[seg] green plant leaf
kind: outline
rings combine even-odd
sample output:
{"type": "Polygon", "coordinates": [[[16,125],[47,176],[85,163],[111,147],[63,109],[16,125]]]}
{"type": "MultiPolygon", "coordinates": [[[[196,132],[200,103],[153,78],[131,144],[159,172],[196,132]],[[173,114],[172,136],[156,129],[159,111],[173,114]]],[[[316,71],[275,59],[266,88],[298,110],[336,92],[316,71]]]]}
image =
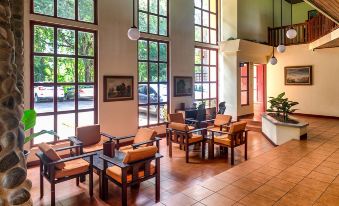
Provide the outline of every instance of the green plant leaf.
{"type": "Polygon", "coordinates": [[[24,130],[26,131],[33,128],[35,125],[36,124],[36,120],[37,114],[35,110],[25,110],[23,115],[22,120],[21,120],[24,125],[24,130]]]}
{"type": "Polygon", "coordinates": [[[35,133],[34,133],[29,136],[25,137],[24,143],[26,144],[26,143],[31,141],[35,138],[44,134],[48,134],[57,136],[57,139],[59,139],[59,137],[56,132],[55,132],[52,130],[48,131],[46,130],[42,130],[42,131],[35,133]]]}

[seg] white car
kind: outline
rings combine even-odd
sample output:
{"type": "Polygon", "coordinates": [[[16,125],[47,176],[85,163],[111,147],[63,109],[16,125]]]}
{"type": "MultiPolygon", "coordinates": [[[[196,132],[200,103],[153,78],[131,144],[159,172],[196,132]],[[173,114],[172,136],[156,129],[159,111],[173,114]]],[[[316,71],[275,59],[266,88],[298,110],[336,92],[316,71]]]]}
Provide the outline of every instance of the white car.
{"type": "MultiPolygon", "coordinates": [[[[34,88],[34,100],[35,102],[48,101],[53,101],[54,95],[54,87],[52,86],[37,86],[35,87],[34,88]]],[[[65,96],[64,91],[62,87],[57,87],[57,95],[58,101],[63,101],[65,96]]]]}

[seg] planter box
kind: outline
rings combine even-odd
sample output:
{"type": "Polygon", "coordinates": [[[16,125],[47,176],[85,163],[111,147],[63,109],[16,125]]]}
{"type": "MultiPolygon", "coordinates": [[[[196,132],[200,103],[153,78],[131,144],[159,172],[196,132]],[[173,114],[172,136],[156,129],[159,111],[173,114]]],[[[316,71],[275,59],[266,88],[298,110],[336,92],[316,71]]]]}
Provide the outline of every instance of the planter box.
{"type": "Polygon", "coordinates": [[[300,122],[297,124],[285,123],[278,121],[272,117],[266,114],[262,114],[262,130],[263,134],[267,137],[269,141],[275,145],[280,145],[285,143],[293,139],[299,140],[303,140],[307,139],[307,129],[309,125],[308,123],[304,123],[300,122]]]}

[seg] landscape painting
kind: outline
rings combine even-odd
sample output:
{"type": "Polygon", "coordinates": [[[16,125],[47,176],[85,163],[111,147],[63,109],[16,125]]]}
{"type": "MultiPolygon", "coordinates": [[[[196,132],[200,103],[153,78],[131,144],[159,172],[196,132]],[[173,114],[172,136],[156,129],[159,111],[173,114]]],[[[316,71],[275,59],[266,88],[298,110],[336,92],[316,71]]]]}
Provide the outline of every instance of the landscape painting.
{"type": "Polygon", "coordinates": [[[193,94],[193,78],[191,77],[182,77],[176,76],[178,77],[174,77],[174,95],[175,97],[184,96],[192,96],[193,94]]]}
{"type": "Polygon", "coordinates": [[[293,67],[285,67],[285,85],[312,85],[312,66],[295,66],[293,67]]]}
{"type": "Polygon", "coordinates": [[[119,101],[133,100],[133,76],[104,76],[104,102],[119,101]]]}

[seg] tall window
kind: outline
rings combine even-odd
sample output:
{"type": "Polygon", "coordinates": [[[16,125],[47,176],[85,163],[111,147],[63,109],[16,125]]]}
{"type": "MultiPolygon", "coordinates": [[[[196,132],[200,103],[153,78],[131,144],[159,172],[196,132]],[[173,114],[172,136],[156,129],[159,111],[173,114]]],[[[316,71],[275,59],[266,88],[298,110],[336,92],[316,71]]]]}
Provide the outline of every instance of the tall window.
{"type": "Polygon", "coordinates": [[[97,0],[32,0],[32,7],[31,9],[32,13],[41,15],[52,16],[52,17],[68,19],[78,21],[89,23],[96,23],[97,21],[96,9],[97,5],[97,0]]]}
{"type": "Polygon", "coordinates": [[[210,44],[217,44],[218,38],[218,0],[194,0],[195,6],[195,41],[210,44]]]}
{"type": "MultiPolygon", "coordinates": [[[[47,24],[32,22],[32,53],[31,57],[32,65],[31,85],[32,90],[31,94],[32,106],[38,113],[37,123],[34,130],[38,131],[45,130],[54,130],[60,136],[59,140],[63,140],[70,136],[75,135],[75,127],[97,123],[97,93],[96,32],[92,31],[68,27],[63,27],[51,24],[47,24]]],[[[57,141],[56,137],[45,135],[35,139],[34,144],[42,142],[53,142],[57,141]]]]}
{"type": "Polygon", "coordinates": [[[138,41],[138,87],[139,109],[139,126],[157,125],[163,123],[167,114],[169,106],[168,103],[169,99],[168,94],[168,42],[159,41],[142,39],[138,41]]]}
{"type": "Polygon", "coordinates": [[[168,4],[168,0],[138,0],[138,27],[140,31],[140,32],[158,35],[163,36],[168,36],[168,4]]]}
{"type": "Polygon", "coordinates": [[[241,89],[241,105],[244,106],[249,105],[249,63],[240,63],[240,67],[241,89]]]}
{"type": "Polygon", "coordinates": [[[206,107],[217,107],[217,78],[218,74],[217,63],[218,58],[217,57],[217,49],[212,49],[200,47],[196,47],[195,50],[195,89],[194,87],[195,93],[195,99],[198,104],[205,102],[206,107]]]}

